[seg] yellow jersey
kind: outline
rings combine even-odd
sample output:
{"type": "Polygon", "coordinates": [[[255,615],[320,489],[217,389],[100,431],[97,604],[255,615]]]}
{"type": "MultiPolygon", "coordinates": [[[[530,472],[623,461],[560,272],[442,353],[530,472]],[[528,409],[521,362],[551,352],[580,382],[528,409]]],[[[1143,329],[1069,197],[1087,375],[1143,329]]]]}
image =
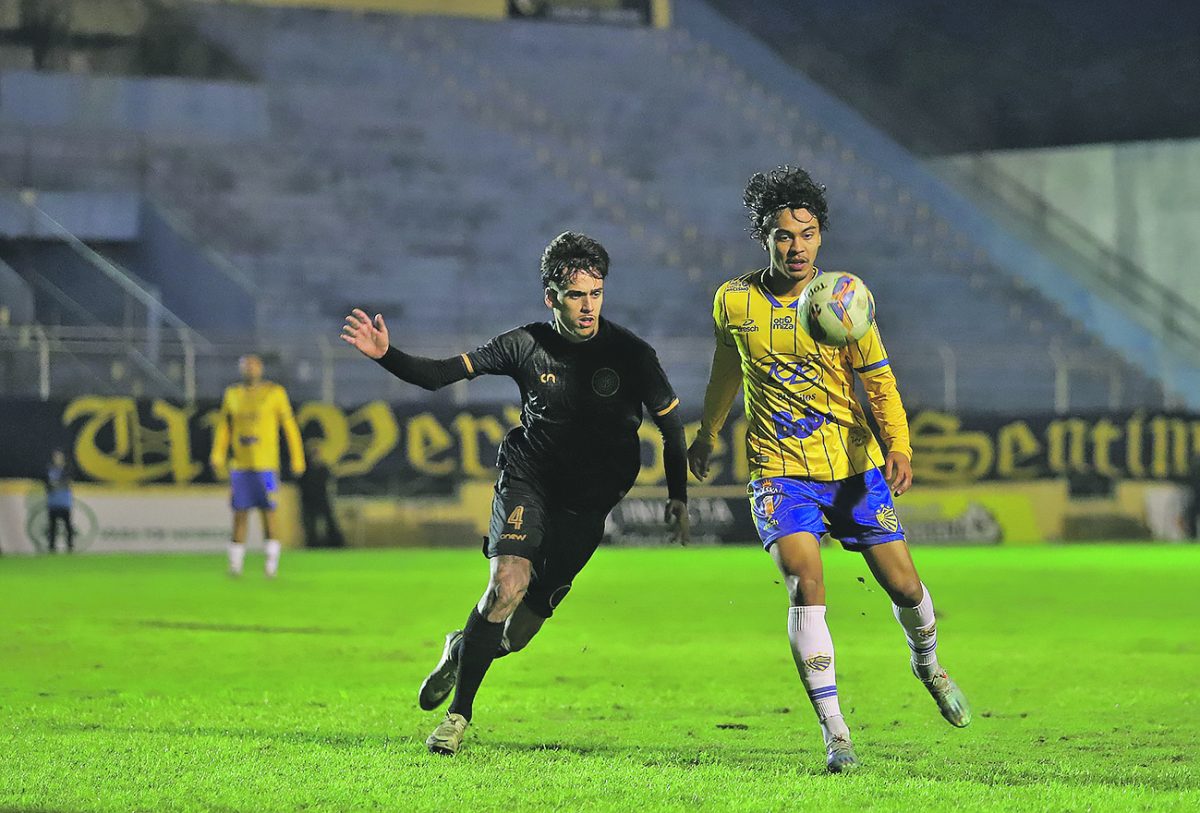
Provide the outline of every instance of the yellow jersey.
{"type": "Polygon", "coordinates": [[[716,345],[699,436],[713,444],[733,404],[740,384],[743,389],[748,427],[746,441],[751,478],[798,477],[824,481],[841,480],[883,465],[884,457],[854,391],[856,373],[861,380],[888,450],[912,456],[906,415],[877,325],[865,337],[841,349],[818,344],[799,324],[796,299],[779,301],[762,283],[763,269],[722,283],[715,296],[713,310],[716,345]]]}
{"type": "Polygon", "coordinates": [[[211,461],[215,469],[223,468],[230,457],[230,449],[232,440],[232,458],[229,468],[240,471],[278,471],[280,464],[279,435],[281,428],[287,440],[289,456],[293,473],[300,474],[305,470],[304,452],[300,431],[285,389],[280,385],[267,381],[263,381],[253,386],[242,384],[232,385],[226,388],[215,429],[211,461]]]}

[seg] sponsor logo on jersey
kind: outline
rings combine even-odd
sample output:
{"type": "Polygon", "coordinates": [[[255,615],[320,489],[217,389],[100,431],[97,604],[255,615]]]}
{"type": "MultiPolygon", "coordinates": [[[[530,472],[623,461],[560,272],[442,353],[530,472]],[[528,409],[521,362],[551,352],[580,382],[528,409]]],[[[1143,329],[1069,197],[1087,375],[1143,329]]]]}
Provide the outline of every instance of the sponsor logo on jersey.
{"type": "Polygon", "coordinates": [[[521,533],[503,533],[499,536],[501,540],[508,540],[523,541],[527,538],[527,534],[521,533]]]}
{"type": "Polygon", "coordinates": [[[751,319],[747,319],[739,325],[734,325],[730,326],[730,332],[736,334],[744,334],[756,332],[758,331],[758,325],[751,319]]]}
{"type": "Polygon", "coordinates": [[[726,291],[735,292],[749,290],[750,284],[748,280],[744,279],[737,279],[729,282],[726,287],[726,291]]]}
{"type": "Polygon", "coordinates": [[[613,395],[618,391],[620,384],[620,378],[616,371],[610,368],[601,368],[594,373],[591,382],[592,388],[595,393],[603,397],[609,397],[613,395]]]}
{"type": "Polygon", "coordinates": [[[773,359],[768,369],[768,375],[781,383],[794,387],[802,387],[807,388],[817,385],[820,380],[820,354],[811,354],[792,361],[777,359],[773,359]]]}
{"type": "Polygon", "coordinates": [[[825,654],[818,654],[804,660],[804,665],[807,671],[812,671],[819,672],[827,670],[833,664],[833,658],[825,654]]]}
{"type": "Polygon", "coordinates": [[[772,330],[793,330],[795,327],[795,322],[794,317],[790,314],[772,319],[772,330]]]}
{"type": "Polygon", "coordinates": [[[832,417],[806,407],[807,411],[800,415],[794,417],[791,412],[784,410],[778,411],[772,414],[772,420],[775,426],[776,437],[782,441],[791,438],[804,439],[815,433],[827,422],[832,422],[832,417]]]}
{"type": "Polygon", "coordinates": [[[893,533],[899,530],[900,524],[894,508],[887,506],[881,506],[877,511],[875,515],[876,521],[880,526],[893,533]]]}

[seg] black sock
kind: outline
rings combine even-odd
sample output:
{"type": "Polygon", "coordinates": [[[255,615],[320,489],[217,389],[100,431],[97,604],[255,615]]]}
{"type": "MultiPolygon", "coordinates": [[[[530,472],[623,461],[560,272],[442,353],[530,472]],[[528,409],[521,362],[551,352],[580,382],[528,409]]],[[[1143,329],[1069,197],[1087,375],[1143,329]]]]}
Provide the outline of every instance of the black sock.
{"type": "MultiPolygon", "coordinates": [[[[450,654],[451,659],[457,662],[461,657],[463,638],[460,637],[451,647],[450,654]]],[[[501,658],[511,653],[511,651],[505,647],[502,639],[496,650],[494,658],[501,658]]]]}
{"type": "Polygon", "coordinates": [[[495,658],[503,635],[504,622],[489,622],[473,608],[464,627],[458,662],[458,669],[455,696],[449,707],[449,712],[459,714],[471,720],[473,701],[486,672],[495,658]]]}

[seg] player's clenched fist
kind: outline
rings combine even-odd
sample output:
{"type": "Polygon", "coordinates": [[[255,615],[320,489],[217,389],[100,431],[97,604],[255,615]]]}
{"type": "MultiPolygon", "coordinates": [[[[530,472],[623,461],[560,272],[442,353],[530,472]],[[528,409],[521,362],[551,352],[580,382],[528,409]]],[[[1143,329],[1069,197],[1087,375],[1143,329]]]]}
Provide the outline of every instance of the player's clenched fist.
{"type": "Polygon", "coordinates": [[[363,310],[356,308],[345,319],[346,324],[342,327],[341,338],[370,358],[379,359],[385,355],[390,345],[388,330],[381,314],[376,314],[373,321],[363,310]]]}

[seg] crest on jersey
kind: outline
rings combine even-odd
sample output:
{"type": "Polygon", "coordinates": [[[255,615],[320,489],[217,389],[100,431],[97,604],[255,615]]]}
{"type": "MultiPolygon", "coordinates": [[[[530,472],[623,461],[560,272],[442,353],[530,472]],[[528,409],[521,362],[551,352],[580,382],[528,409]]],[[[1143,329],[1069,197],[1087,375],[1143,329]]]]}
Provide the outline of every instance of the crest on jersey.
{"type": "Polygon", "coordinates": [[[887,506],[882,506],[876,511],[875,518],[878,524],[885,529],[893,533],[899,530],[900,524],[894,508],[887,506]]]}
{"type": "Polygon", "coordinates": [[[618,391],[620,384],[620,378],[616,371],[610,368],[601,368],[594,373],[591,382],[592,388],[595,393],[603,397],[609,397],[613,395],[618,391]]]}
{"type": "Polygon", "coordinates": [[[833,658],[825,654],[818,654],[804,660],[804,666],[807,671],[821,672],[826,670],[833,664],[833,658]]]}

